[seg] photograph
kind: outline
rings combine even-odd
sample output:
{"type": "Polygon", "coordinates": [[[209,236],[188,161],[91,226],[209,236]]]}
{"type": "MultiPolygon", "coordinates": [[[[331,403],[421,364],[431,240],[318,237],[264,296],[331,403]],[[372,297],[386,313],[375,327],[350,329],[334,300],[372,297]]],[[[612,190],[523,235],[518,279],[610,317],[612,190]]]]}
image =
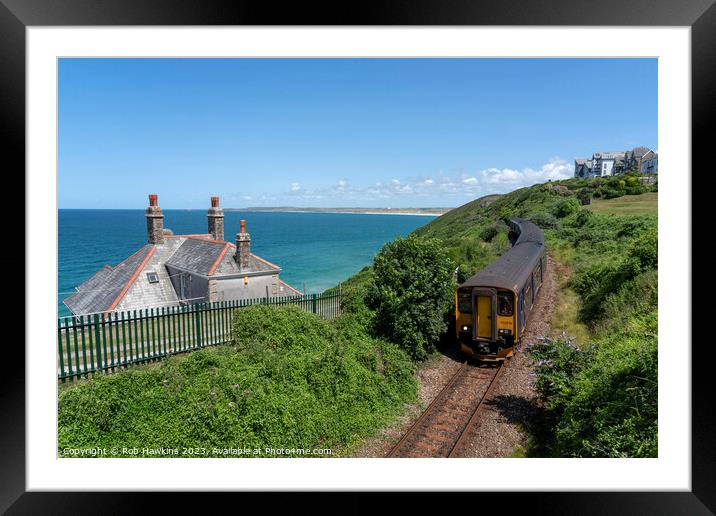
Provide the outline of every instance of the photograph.
{"type": "MultiPolygon", "coordinates": [[[[57,58],[57,207],[56,376],[47,375],[57,386],[57,459],[268,459],[420,458],[525,459],[566,458],[659,459],[659,436],[659,58],[651,57],[61,57],[57,58]]],[[[665,179],[685,175],[664,162],[665,179]]]]}

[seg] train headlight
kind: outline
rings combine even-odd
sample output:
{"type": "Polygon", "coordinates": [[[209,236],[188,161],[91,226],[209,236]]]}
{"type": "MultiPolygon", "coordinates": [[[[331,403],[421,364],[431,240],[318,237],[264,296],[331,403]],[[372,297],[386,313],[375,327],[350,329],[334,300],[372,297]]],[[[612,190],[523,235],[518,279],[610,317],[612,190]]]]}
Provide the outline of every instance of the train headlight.
{"type": "Polygon", "coordinates": [[[512,334],[512,330],[511,329],[507,329],[503,328],[498,330],[498,333],[502,335],[510,335],[512,334]]]}
{"type": "Polygon", "coordinates": [[[465,325],[464,324],[461,328],[461,331],[469,331],[469,326],[465,325]]]}

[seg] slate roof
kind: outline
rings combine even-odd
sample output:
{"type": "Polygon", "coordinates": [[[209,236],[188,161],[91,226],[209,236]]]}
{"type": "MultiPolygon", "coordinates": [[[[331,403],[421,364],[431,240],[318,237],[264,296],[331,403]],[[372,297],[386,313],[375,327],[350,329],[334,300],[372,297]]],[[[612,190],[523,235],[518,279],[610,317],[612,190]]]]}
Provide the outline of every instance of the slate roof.
{"type": "Polygon", "coordinates": [[[102,312],[112,309],[134,280],[145,262],[155,251],[155,247],[148,243],[132,255],[114,267],[106,265],[77,288],[78,291],[65,299],[64,303],[74,314],[86,314],[102,312]]]}
{"type": "Polygon", "coordinates": [[[304,293],[292,287],[286,283],[279,279],[279,296],[290,296],[299,295],[303,297],[304,293]]]}
{"type": "MultiPolygon", "coordinates": [[[[213,240],[210,235],[165,235],[165,243],[160,245],[147,244],[115,267],[106,265],[78,287],[76,292],[65,299],[64,304],[75,314],[90,314],[143,307],[172,305],[179,301],[166,266],[202,276],[217,277],[242,273],[278,273],[281,268],[253,254],[249,258],[249,270],[241,270],[234,258],[236,246],[228,242],[213,240]],[[157,272],[159,282],[150,283],[146,276],[147,272],[157,272]]],[[[303,295],[285,283],[279,282],[292,292],[280,295],[303,295]]]]}
{"type": "Polygon", "coordinates": [[[635,147],[631,152],[634,156],[639,158],[642,157],[649,152],[650,152],[650,149],[646,147],[635,147]]]}
{"type": "Polygon", "coordinates": [[[607,152],[602,152],[594,153],[594,157],[596,158],[607,159],[611,159],[622,158],[626,155],[624,151],[611,152],[613,151],[609,151],[607,152]]]}
{"type": "Polygon", "coordinates": [[[225,242],[191,237],[185,238],[180,246],[166,262],[166,265],[173,266],[182,270],[192,272],[203,275],[207,275],[228,244],[225,242]]]}
{"type": "MultiPolygon", "coordinates": [[[[241,270],[234,258],[236,248],[235,244],[227,243],[228,248],[226,252],[222,257],[213,273],[213,276],[228,275],[237,274],[241,272],[247,272],[241,270]]],[[[282,268],[253,254],[250,254],[249,261],[249,268],[248,272],[279,272],[282,268]]]]}

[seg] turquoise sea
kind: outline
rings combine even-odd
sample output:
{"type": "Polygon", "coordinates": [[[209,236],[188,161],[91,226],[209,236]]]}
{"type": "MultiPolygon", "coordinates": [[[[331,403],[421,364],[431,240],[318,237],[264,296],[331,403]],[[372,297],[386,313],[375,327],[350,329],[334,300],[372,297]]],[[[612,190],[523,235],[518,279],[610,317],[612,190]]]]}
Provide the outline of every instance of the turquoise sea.
{"type": "MultiPolygon", "coordinates": [[[[283,268],[279,277],[296,288],[311,293],[318,293],[345,280],[370,263],[382,245],[400,236],[404,236],[435,218],[430,216],[268,212],[225,212],[225,239],[232,242],[238,229],[240,219],[245,219],[252,238],[252,252],[283,268]]],[[[58,211],[58,312],[60,316],[71,314],[61,301],[73,292],[74,288],[106,264],[114,266],[145,244],[147,240],[144,210],[83,210],[63,209],[58,211]]],[[[206,210],[164,210],[164,226],[177,234],[207,233],[206,210]]]]}

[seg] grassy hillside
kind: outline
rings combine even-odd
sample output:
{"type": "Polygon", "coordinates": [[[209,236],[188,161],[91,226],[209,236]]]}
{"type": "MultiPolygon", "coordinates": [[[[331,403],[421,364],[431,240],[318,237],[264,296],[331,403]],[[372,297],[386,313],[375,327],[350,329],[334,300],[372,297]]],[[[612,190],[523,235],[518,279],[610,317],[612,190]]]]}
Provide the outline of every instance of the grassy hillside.
{"type": "MultiPolygon", "coordinates": [[[[257,306],[240,312],[236,318],[232,345],[215,347],[168,359],[159,364],[102,376],[61,389],[58,402],[59,454],[66,448],[116,447],[118,456],[148,455],[143,448],[209,449],[205,456],[223,456],[223,448],[247,447],[255,456],[275,456],[268,448],[295,450],[288,455],[303,456],[297,449],[330,448],[343,451],[393,420],[416,395],[415,365],[403,349],[376,330],[376,313],[367,299],[379,289],[374,288],[381,269],[366,268],[342,285],[344,315],[331,323],[291,307],[257,306]]],[[[631,177],[588,181],[572,180],[544,184],[478,199],[443,215],[417,231],[416,236],[439,240],[441,250],[417,270],[411,265],[403,268],[401,278],[414,287],[416,277],[428,285],[436,275],[433,264],[449,255],[451,268],[458,264],[458,281],[464,280],[510,247],[505,219],[514,216],[532,219],[545,230],[547,245],[555,257],[573,273],[561,289],[561,326],[581,329],[578,342],[569,335],[546,339],[532,348],[537,364],[536,384],[548,409],[533,429],[532,455],[567,456],[656,456],[657,309],[657,223],[655,210],[633,215],[621,196],[640,194],[646,189],[631,177]],[[594,197],[592,206],[582,206],[581,199],[594,197]]],[[[407,245],[420,251],[426,240],[409,240],[407,245]]],[[[425,296],[415,295],[414,304],[419,306],[425,296]]],[[[394,294],[398,297],[411,288],[399,288],[394,294]]],[[[651,203],[655,196],[635,200],[651,203]]],[[[427,311],[418,317],[436,318],[427,311]]],[[[446,342],[454,335],[448,328],[446,342]]]]}
{"type": "Polygon", "coordinates": [[[562,335],[550,335],[529,349],[536,361],[536,384],[545,401],[547,410],[533,428],[532,455],[563,456],[653,457],[657,455],[657,266],[657,194],[653,192],[626,196],[617,196],[628,191],[623,177],[591,184],[577,180],[560,181],[521,189],[499,197],[488,204],[479,199],[450,212],[417,231],[421,235],[441,238],[461,267],[461,277],[466,278],[505,250],[507,229],[501,221],[514,215],[536,221],[544,229],[547,247],[571,274],[560,289],[554,322],[570,332],[562,335]],[[580,199],[587,188],[599,195],[590,206],[582,206],[580,199]]]}

